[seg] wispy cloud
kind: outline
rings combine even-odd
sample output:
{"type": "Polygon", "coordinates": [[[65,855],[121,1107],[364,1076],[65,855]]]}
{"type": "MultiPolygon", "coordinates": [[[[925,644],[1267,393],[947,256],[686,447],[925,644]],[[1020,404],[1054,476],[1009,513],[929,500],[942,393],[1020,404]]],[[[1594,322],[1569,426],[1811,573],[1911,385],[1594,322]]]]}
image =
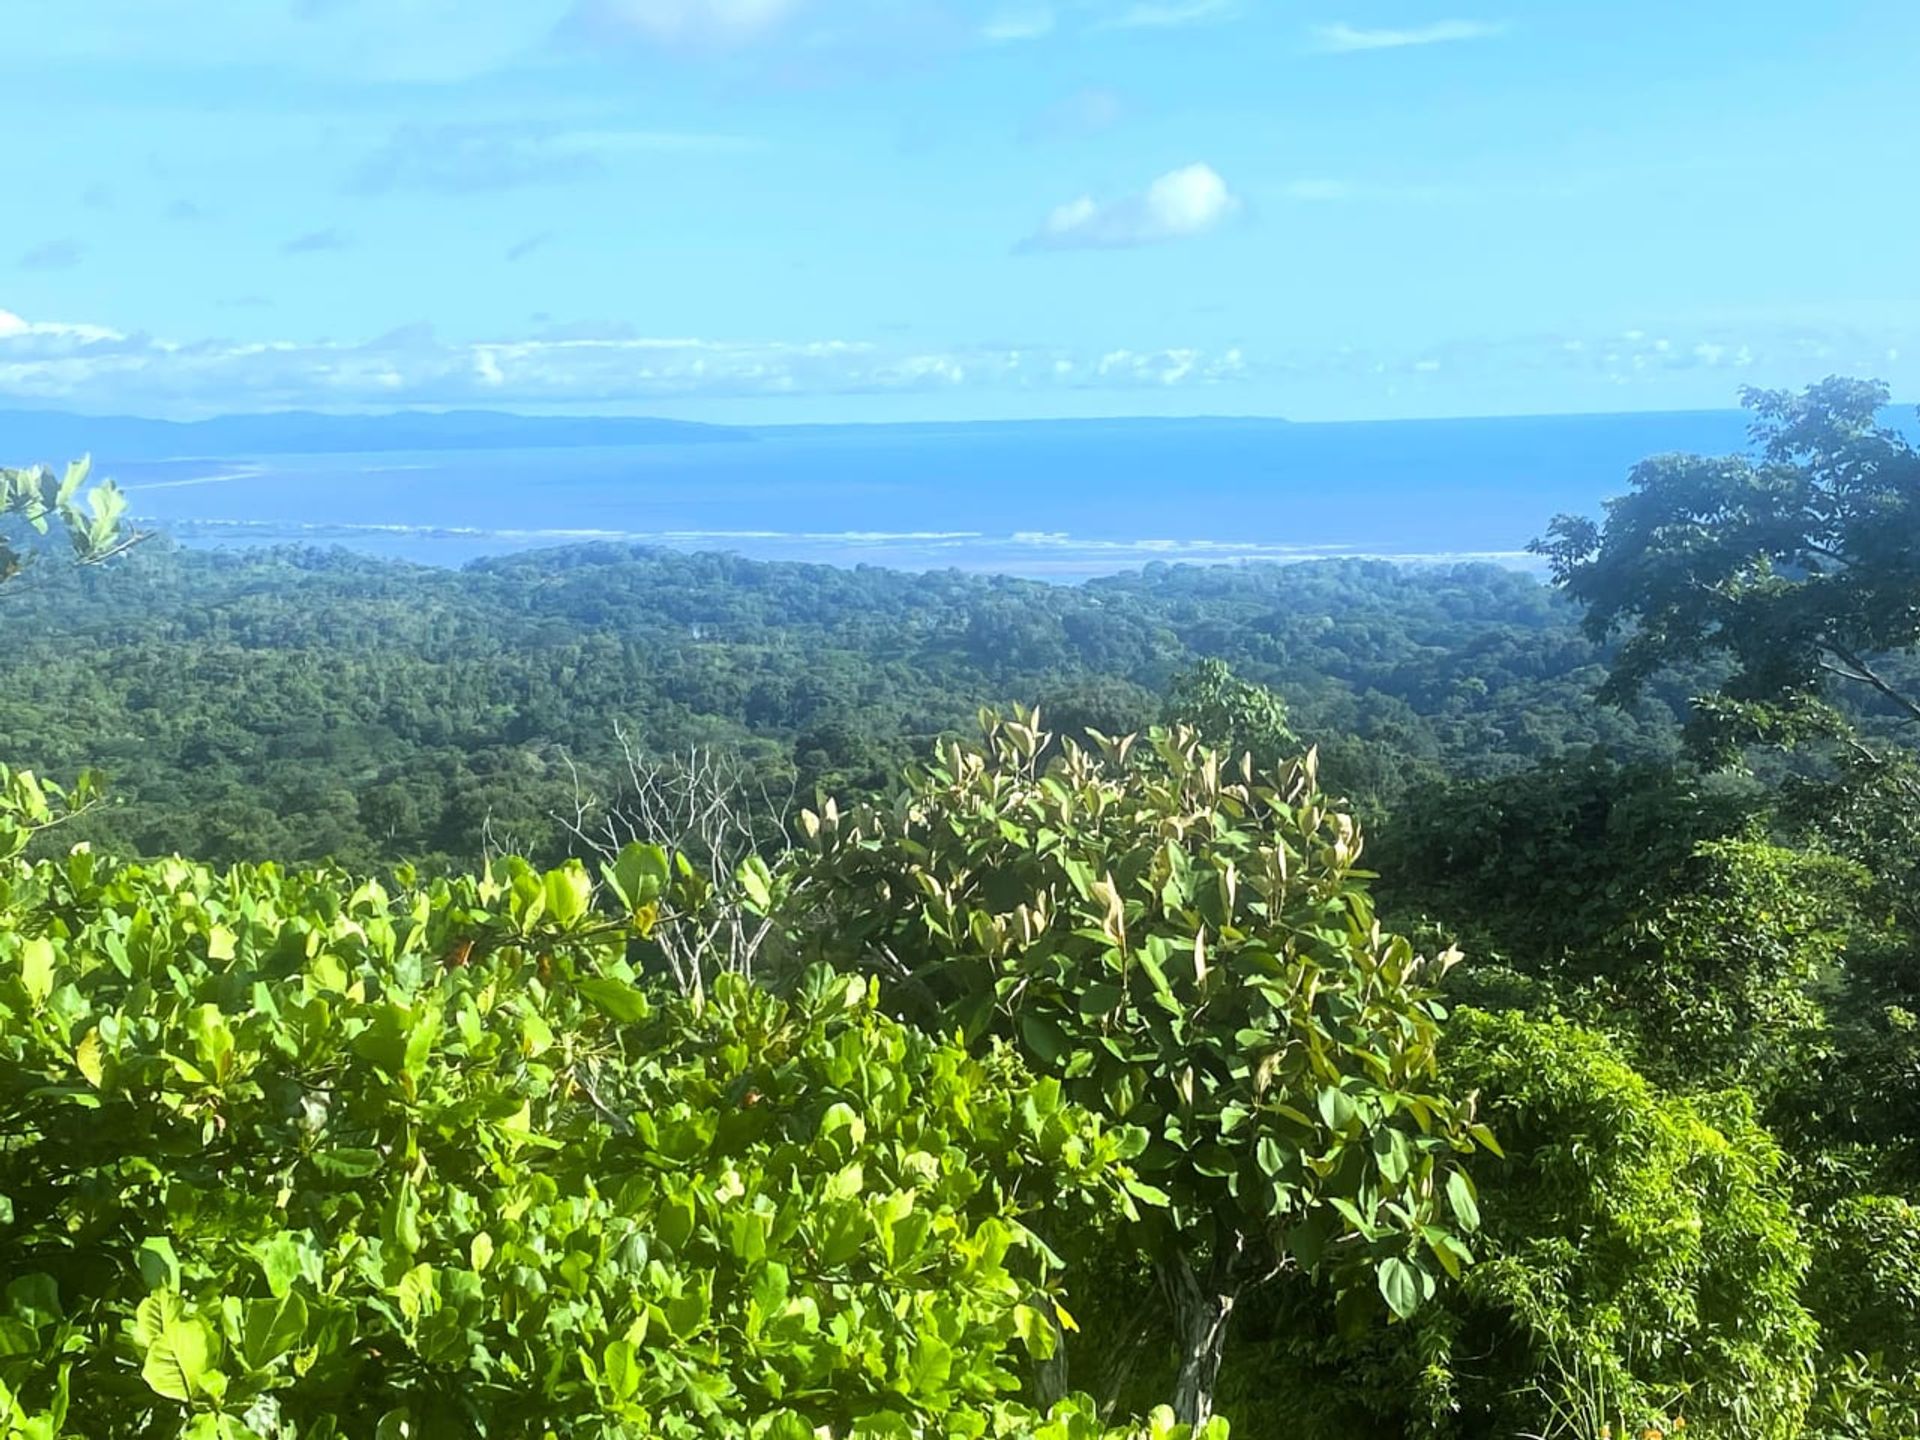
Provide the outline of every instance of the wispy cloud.
{"type": "Polygon", "coordinates": [[[959,346],[932,348],[849,340],[763,341],[583,334],[562,328],[537,337],[453,343],[420,326],[358,343],[179,341],[88,325],[34,322],[0,310],[0,399],[153,412],[441,405],[534,406],[622,405],[677,398],[878,394],[934,390],[1099,390],[1206,386],[1241,377],[1248,363],[1241,351],[1141,347],[1086,352],[1057,346],[959,346]]]}
{"type": "Polygon", "coordinates": [[[1300,179],[1288,183],[1283,190],[1284,197],[1290,200],[1305,202],[1334,202],[1354,198],[1359,191],[1352,182],[1328,179],[1300,179]]]}
{"type": "Polygon", "coordinates": [[[304,233],[286,241],[281,248],[283,253],[289,255],[298,255],[331,252],[347,249],[351,243],[350,238],[338,229],[327,228],[304,233]]]}
{"type": "Polygon", "coordinates": [[[550,244],[556,238],[555,231],[545,230],[528,236],[510,246],[505,253],[505,259],[510,263],[518,262],[550,244]]]}
{"type": "Polygon", "coordinates": [[[1144,192],[1102,202],[1086,195],[1055,208],[1038,230],[1016,247],[1022,251],[1129,248],[1197,236],[1219,227],[1240,209],[1240,203],[1223,178],[1208,164],[1195,164],[1161,175],[1144,192]]]}
{"type": "Polygon", "coordinates": [[[68,269],[78,265],[85,252],[84,244],[72,237],[63,237],[45,241],[31,247],[20,256],[17,262],[19,268],[26,270],[48,271],[68,269]]]}
{"type": "Polygon", "coordinates": [[[1408,28],[1361,28],[1343,23],[1314,26],[1315,48],[1327,53],[1353,53],[1495,38],[1505,34],[1508,27],[1503,23],[1458,19],[1450,19],[1408,28]]]}
{"type": "Polygon", "coordinates": [[[1023,8],[998,10],[981,27],[980,36],[990,43],[1001,44],[1039,39],[1052,33],[1057,25],[1057,17],[1051,8],[1044,6],[1028,6],[1023,8]]]}
{"type": "Polygon", "coordinates": [[[734,50],[765,39],[783,27],[802,7],[801,0],[579,0],[571,15],[570,26],[593,38],[636,41],[673,50],[734,50]]]}
{"type": "Polygon", "coordinates": [[[610,161],[623,154],[688,152],[707,153],[752,148],[755,142],[745,137],[701,132],[618,130],[546,130],[502,124],[403,125],[361,163],[348,184],[350,192],[373,194],[407,190],[456,194],[491,192],[538,185],[564,183],[604,173],[610,161]]]}
{"type": "Polygon", "coordinates": [[[1226,20],[1237,16],[1242,8],[1241,0],[1138,0],[1098,22],[1097,29],[1165,29],[1226,20]]]}

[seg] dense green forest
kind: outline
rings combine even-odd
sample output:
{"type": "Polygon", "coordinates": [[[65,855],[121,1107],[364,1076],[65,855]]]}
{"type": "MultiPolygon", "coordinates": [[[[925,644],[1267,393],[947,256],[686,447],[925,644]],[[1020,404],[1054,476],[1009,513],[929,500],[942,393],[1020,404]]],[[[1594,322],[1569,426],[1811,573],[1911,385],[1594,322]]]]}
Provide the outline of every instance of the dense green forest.
{"type": "Polygon", "coordinates": [[[1878,422],[1884,390],[1837,379],[1798,394],[1755,393],[1751,455],[1649,458],[1600,517],[1542,517],[1544,579],[1483,567],[1169,567],[1072,588],[587,547],[437,572],[326,553],[129,549],[116,494],[79,472],[0,471],[17,534],[0,559],[0,1173],[0,1437],[396,1437],[1220,1437],[1266,1440],[1912,1440],[1920,1415],[1920,454],[1878,422]]]}
{"type": "Polygon", "coordinates": [[[1206,656],[1283,692],[1299,733],[1321,743],[1337,783],[1370,809],[1390,807],[1423,780],[1502,773],[1599,744],[1641,758],[1672,753],[1684,689],[1670,686],[1629,713],[1592,704],[1606,651],[1580,633],[1577,610],[1532,577],[1488,566],[1411,571],[1362,561],[1236,569],[1170,567],[1070,588],[992,578],[759,563],[725,556],[589,547],[482,562],[455,573],[319,551],[189,551],[151,542],[109,569],[51,572],[7,603],[9,643],[0,659],[0,729],[12,758],[52,774],[99,766],[125,807],[90,823],[87,834],[124,851],[243,858],[472,862],[487,820],[536,850],[558,843],[551,813],[571,807],[574,762],[598,785],[619,770],[621,732],[653,752],[719,746],[799,794],[879,790],[935,737],[971,729],[979,705],[1037,701],[1056,730],[1125,733],[1158,721],[1171,681],[1206,656]]]}

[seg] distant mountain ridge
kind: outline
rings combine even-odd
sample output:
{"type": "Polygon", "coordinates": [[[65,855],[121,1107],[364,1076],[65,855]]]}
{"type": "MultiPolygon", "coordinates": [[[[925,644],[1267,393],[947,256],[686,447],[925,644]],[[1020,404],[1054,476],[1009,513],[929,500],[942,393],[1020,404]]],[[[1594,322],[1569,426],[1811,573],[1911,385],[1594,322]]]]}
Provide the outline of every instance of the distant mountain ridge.
{"type": "Polygon", "coordinates": [[[178,422],[123,416],[89,416],[63,412],[0,409],[0,465],[55,461],[87,453],[104,460],[148,460],[181,457],[563,448],[664,444],[745,443],[757,438],[751,429],[652,418],[530,416],[488,411],[413,412],[352,416],[292,411],[178,422]]]}

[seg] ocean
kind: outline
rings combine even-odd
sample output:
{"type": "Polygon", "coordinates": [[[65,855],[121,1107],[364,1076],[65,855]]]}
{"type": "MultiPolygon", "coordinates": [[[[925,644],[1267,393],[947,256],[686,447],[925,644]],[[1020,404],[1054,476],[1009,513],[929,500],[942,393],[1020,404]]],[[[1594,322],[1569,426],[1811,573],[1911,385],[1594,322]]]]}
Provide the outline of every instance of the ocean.
{"type": "Polygon", "coordinates": [[[660,443],[523,448],[116,459],[111,450],[96,456],[96,473],[119,479],[140,519],[191,544],[316,543],[450,567],[488,555],[601,539],[837,564],[994,572],[1068,582],[1158,562],[1226,563],[1358,555],[1428,563],[1471,558],[1531,568],[1526,547],[1559,512],[1597,513],[1605,498],[1625,490],[1634,463],[1662,451],[1725,453],[1744,447],[1747,417],[1737,411],[1340,424],[1218,419],[777,428],[752,431],[738,443],[660,443]]]}

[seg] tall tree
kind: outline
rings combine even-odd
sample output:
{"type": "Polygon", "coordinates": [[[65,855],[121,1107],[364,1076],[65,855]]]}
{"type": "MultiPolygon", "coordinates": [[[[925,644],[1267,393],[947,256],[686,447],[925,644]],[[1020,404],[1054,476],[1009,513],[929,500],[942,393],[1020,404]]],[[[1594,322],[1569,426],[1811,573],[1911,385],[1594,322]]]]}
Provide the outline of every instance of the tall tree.
{"type": "Polygon", "coordinates": [[[1555,580],[1587,609],[1587,629],[1598,640],[1624,634],[1605,694],[1630,700],[1658,670],[1681,662],[1720,661],[1732,667],[1716,693],[1699,704],[1694,739],[1711,749],[1758,739],[1790,739],[1838,727],[1828,699],[1843,690],[1908,723],[1920,721],[1920,686],[1889,669],[1887,658],[1920,648],[1920,456],[1908,439],[1878,419],[1890,396],[1882,383],[1831,378],[1801,392],[1746,390],[1742,401],[1754,414],[1754,453],[1721,458],[1669,454],[1644,461],[1631,473],[1632,492],[1608,502],[1604,521],[1561,515],[1533,549],[1549,558],[1555,580]]]}

